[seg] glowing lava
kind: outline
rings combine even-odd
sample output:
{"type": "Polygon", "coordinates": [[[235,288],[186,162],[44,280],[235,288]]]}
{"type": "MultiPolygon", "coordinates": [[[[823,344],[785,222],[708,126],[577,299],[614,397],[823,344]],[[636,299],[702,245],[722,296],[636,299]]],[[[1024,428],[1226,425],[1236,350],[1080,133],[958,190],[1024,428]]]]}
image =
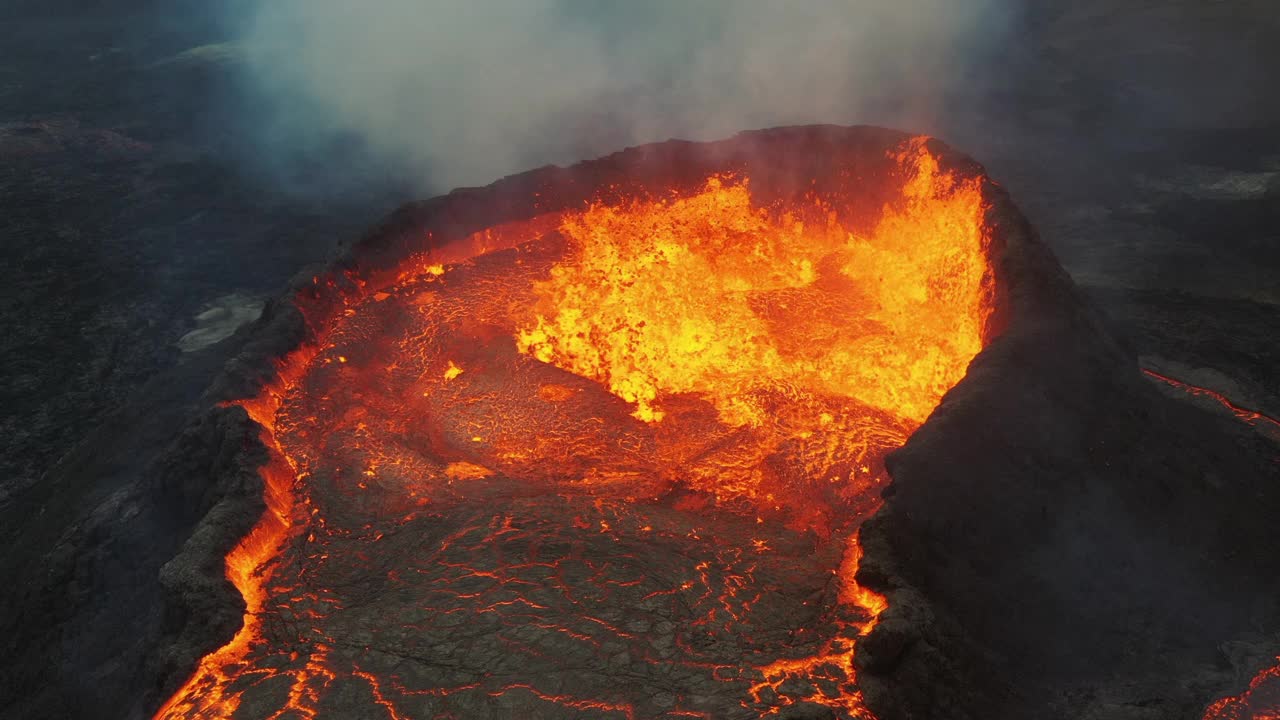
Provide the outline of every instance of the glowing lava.
{"type": "Polygon", "coordinates": [[[1145,368],[1141,371],[1146,375],[1158,381],[1196,397],[1206,397],[1217,403],[1230,412],[1240,421],[1256,426],[1261,425],[1280,430],[1280,421],[1256,411],[1238,406],[1225,396],[1220,393],[1210,389],[1192,385],[1145,368]]]}
{"type": "Polygon", "coordinates": [[[314,348],[289,357],[276,383],[243,405],[262,426],[273,457],[265,469],[269,511],[227,562],[227,576],[246,597],[245,625],[229,644],[208,656],[157,717],[626,717],[760,717],[801,701],[830,707],[843,717],[868,717],[854,673],[855,640],[873,628],[885,599],[856,583],[859,524],[879,506],[884,457],[922,423],[982,347],[994,298],[979,180],[952,176],[917,139],[893,156],[899,191],[865,227],[845,224],[841,197],[815,191],[785,202],[760,203],[747,176],[710,173],[695,190],[623,198],[499,227],[406,260],[390,281],[360,285],[335,311],[314,313],[314,348]]]}

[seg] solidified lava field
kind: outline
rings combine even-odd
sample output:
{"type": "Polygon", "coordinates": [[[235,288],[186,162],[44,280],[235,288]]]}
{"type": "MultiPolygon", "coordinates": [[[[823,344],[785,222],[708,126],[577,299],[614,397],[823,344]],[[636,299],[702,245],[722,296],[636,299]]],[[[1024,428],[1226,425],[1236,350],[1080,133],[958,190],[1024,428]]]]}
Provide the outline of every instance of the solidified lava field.
{"type": "Polygon", "coordinates": [[[262,470],[268,511],[226,558],[226,575],[246,601],[243,626],[228,643],[208,655],[156,715],[163,718],[450,717],[870,717],[857,683],[857,642],[874,625],[887,600],[858,584],[858,528],[880,505],[885,456],[921,425],[988,339],[996,295],[979,181],[942,168],[923,140],[911,140],[877,160],[882,172],[841,168],[807,188],[732,169],[664,187],[602,188],[588,203],[490,227],[443,246],[422,245],[379,276],[353,281],[334,303],[299,301],[313,339],[281,360],[276,379],[241,405],[259,425],[271,458],[262,470]]]}

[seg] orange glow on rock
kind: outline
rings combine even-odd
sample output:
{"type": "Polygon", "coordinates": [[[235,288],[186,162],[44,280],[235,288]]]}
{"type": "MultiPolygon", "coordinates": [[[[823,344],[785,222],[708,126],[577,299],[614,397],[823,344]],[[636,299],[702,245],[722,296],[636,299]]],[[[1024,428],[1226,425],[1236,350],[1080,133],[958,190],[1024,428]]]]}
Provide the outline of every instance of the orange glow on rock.
{"type": "MultiPolygon", "coordinates": [[[[496,227],[404,261],[385,283],[360,287],[314,326],[314,348],[288,357],[275,384],[241,404],[260,425],[272,459],[263,470],[269,511],[227,560],[227,575],[246,598],[245,626],[226,646],[205,658],[157,718],[231,717],[246,695],[278,682],[271,717],[314,717],[330,684],[357,682],[388,718],[415,717],[405,703],[506,696],[602,716],[647,717],[620,688],[592,698],[483,674],[426,688],[337,658],[349,646],[330,637],[346,591],[310,581],[336,568],[367,567],[381,542],[425,513],[456,528],[429,550],[427,566],[387,569],[378,576],[424,604],[417,614],[499,619],[525,631],[503,639],[511,651],[554,664],[555,656],[534,648],[544,635],[599,653],[670,667],[727,684],[748,712],[766,716],[800,700],[826,705],[848,716],[867,717],[852,665],[857,638],[872,630],[887,600],[857,583],[859,523],[879,507],[885,457],[922,424],[981,349],[994,296],[980,183],[944,172],[919,139],[894,156],[906,182],[869,232],[844,227],[832,197],[758,206],[748,177],[712,174],[696,191],[589,206],[496,227]],[[831,588],[815,639],[779,650],[749,637],[761,612],[818,612],[807,599],[792,606],[778,577],[808,578],[817,558],[834,558],[821,581],[831,588]],[[671,607],[689,616],[661,652],[584,595],[645,609],[671,607]],[[657,579],[629,548],[653,543],[684,548],[657,579]],[[727,661],[701,649],[705,636],[743,644],[727,661]],[[508,542],[524,554],[486,564],[473,559],[508,542]],[[278,646],[281,626],[295,634],[290,650],[278,646]]],[[[677,695],[663,712],[671,717],[707,717],[695,702],[677,695]]]]}

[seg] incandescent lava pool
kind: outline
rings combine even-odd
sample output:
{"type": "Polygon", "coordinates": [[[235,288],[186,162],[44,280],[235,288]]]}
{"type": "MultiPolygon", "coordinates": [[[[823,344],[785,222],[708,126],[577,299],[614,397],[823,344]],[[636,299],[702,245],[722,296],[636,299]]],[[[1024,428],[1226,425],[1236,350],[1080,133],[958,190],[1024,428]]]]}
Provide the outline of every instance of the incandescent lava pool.
{"type": "Polygon", "coordinates": [[[163,718],[364,718],[603,717],[632,718],[871,717],[858,687],[857,645],[886,603],[857,581],[859,524],[876,510],[888,481],[883,459],[927,419],[990,336],[997,296],[981,177],[942,165],[924,138],[882,143],[879,136],[846,158],[795,147],[774,156],[722,154],[679,168],[649,162],[649,171],[575,184],[582,203],[563,190],[529,187],[528,213],[445,240],[424,234],[382,270],[321,276],[295,300],[308,321],[310,340],[282,360],[274,380],[240,404],[260,425],[271,459],[262,470],[268,510],[227,558],[225,572],[247,603],[242,629],[206,658],[157,714],[163,718]]]}

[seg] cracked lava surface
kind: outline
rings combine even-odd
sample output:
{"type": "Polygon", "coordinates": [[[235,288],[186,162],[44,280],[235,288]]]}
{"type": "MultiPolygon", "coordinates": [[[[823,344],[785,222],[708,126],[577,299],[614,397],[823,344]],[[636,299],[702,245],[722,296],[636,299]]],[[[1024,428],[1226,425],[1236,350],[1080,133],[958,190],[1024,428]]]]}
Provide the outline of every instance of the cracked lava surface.
{"type": "Polygon", "coordinates": [[[282,360],[277,381],[241,404],[260,425],[272,458],[263,470],[268,511],[227,558],[227,575],[247,601],[243,627],[227,645],[208,655],[157,718],[464,717],[750,718],[819,705],[842,717],[871,717],[858,690],[854,650],[886,602],[856,582],[859,526],[878,506],[886,477],[882,459],[922,423],[981,348],[994,293],[978,183],[946,174],[918,139],[898,149],[903,188],[869,232],[847,229],[833,209],[841,199],[814,194],[787,206],[756,206],[747,176],[711,175],[698,191],[607,202],[499,227],[404,260],[396,279],[349,294],[342,308],[311,320],[315,340],[282,360]]]}

